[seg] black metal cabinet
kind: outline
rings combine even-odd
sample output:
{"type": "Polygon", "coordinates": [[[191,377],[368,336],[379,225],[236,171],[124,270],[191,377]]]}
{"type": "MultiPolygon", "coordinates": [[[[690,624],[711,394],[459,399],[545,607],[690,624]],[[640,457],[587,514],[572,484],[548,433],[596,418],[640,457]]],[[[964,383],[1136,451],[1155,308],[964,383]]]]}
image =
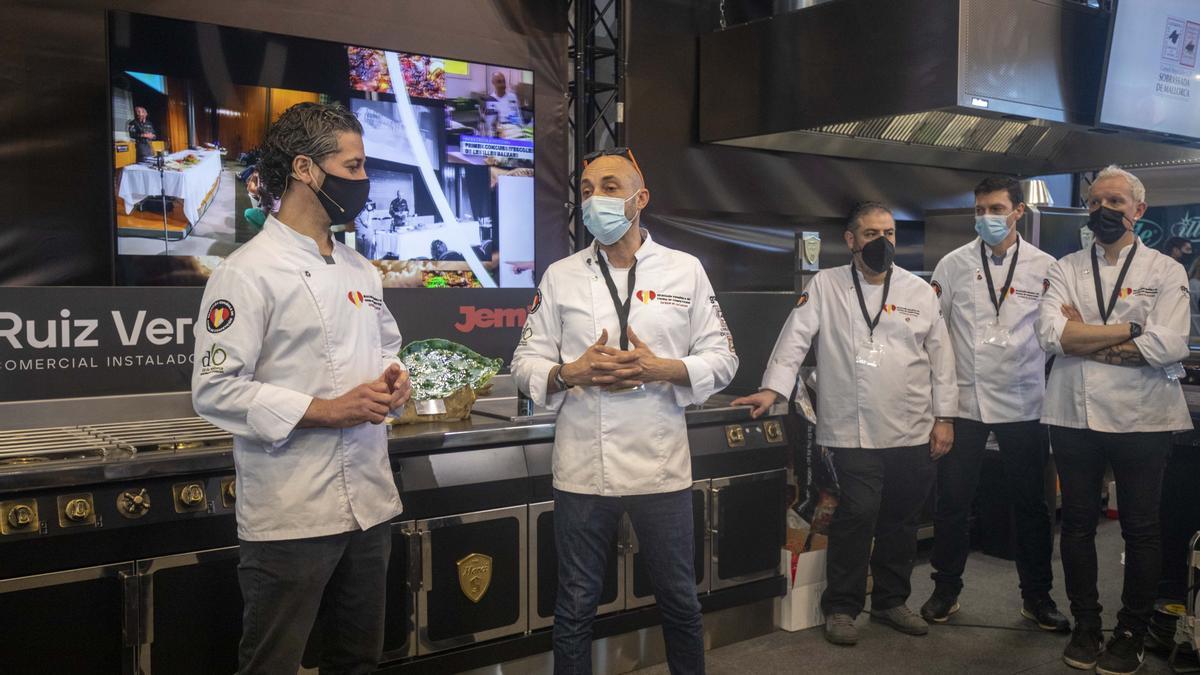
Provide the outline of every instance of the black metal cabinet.
{"type": "Polygon", "coordinates": [[[527,505],[417,521],[415,531],[421,563],[420,589],[418,595],[418,654],[426,654],[527,631],[527,505]]]}
{"type": "Polygon", "coordinates": [[[238,546],[154,558],[137,562],[141,626],[138,655],[140,674],[166,673],[180,675],[235,672],[238,666],[237,655],[242,626],[242,600],[237,576],[238,546]]]}
{"type": "Polygon", "coordinates": [[[785,544],[786,532],[786,469],[769,471],[712,480],[711,531],[712,548],[711,589],[716,590],[774,576],[779,573],[780,549],[785,544]]]}
{"type": "Polygon", "coordinates": [[[4,646],[0,648],[0,671],[8,673],[54,673],[58,675],[108,675],[133,672],[138,639],[137,580],[133,563],[122,563],[9,579],[0,581],[0,620],[4,646]]]}

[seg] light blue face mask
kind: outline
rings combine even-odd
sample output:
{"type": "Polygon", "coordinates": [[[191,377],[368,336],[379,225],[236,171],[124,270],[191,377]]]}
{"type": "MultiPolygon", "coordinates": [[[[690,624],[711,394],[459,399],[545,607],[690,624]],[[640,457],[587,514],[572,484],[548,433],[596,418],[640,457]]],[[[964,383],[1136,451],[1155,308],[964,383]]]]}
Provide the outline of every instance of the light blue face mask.
{"type": "Polygon", "coordinates": [[[625,216],[625,204],[639,194],[640,190],[625,199],[600,195],[591,196],[582,203],[582,215],[583,221],[589,232],[602,244],[607,246],[614,244],[622,238],[633,223],[625,216]]]}
{"type": "Polygon", "coordinates": [[[1008,217],[1003,215],[992,215],[979,215],[975,216],[975,228],[981,239],[989,246],[995,246],[1002,242],[1009,232],[1008,217]]]}

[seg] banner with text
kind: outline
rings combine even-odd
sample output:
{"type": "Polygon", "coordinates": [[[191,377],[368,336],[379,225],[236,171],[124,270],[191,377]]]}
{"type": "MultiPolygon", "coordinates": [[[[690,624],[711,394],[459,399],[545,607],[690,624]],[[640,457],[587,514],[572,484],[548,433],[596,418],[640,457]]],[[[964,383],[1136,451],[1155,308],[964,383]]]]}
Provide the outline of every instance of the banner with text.
{"type": "MultiPolygon", "coordinates": [[[[193,331],[204,289],[200,288],[101,287],[0,287],[0,401],[151,393],[189,390],[193,363],[193,331]]],[[[459,342],[486,356],[503,358],[507,365],[520,336],[534,289],[384,289],[384,299],[397,321],[406,342],[437,337],[459,342]]]]}

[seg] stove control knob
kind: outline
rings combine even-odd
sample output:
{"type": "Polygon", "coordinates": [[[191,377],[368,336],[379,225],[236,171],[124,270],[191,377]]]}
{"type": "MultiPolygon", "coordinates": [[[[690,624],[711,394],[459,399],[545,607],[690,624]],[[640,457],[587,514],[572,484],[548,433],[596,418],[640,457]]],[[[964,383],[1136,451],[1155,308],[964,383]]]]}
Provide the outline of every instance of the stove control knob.
{"type": "Polygon", "coordinates": [[[232,503],[236,501],[236,483],[232,480],[224,485],[223,492],[225,497],[228,502],[232,503]]]}
{"type": "Polygon", "coordinates": [[[201,505],[205,502],[205,493],[203,488],[200,484],[192,483],[181,488],[179,498],[181,503],[186,506],[193,507],[201,505]]]}
{"type": "Polygon", "coordinates": [[[64,506],[64,513],[67,519],[74,522],[84,522],[91,516],[92,512],[91,504],[86,499],[80,498],[76,498],[71,500],[64,506]]]}
{"type": "Polygon", "coordinates": [[[145,489],[139,489],[137,490],[125,490],[117,497],[117,507],[120,514],[126,518],[133,519],[139,518],[145,515],[150,508],[151,504],[150,498],[145,489]]]}
{"type": "Polygon", "coordinates": [[[30,507],[22,504],[15,506],[8,511],[7,518],[9,524],[15,529],[24,529],[29,527],[34,521],[34,512],[30,507]]]}

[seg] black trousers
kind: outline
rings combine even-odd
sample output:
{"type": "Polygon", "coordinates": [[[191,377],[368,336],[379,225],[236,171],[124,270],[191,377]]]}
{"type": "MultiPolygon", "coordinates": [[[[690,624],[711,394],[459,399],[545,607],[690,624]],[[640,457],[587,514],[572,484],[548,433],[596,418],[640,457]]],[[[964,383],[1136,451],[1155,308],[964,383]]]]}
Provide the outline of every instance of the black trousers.
{"type": "Polygon", "coordinates": [[[373,673],[382,654],[386,604],[386,579],[392,539],[390,523],[383,523],[364,531],[358,530],[330,536],[296,540],[240,542],[238,573],[243,597],[243,633],[239,649],[239,675],[264,674],[295,675],[320,608],[323,647],[320,659],[320,673],[373,673]]]}
{"type": "Polygon", "coordinates": [[[857,616],[864,608],[868,564],[873,575],[872,609],[885,610],[904,604],[911,593],[911,576],[916,549],[916,534],[919,515],[936,477],[936,464],[930,457],[930,445],[882,449],[831,448],[841,490],[839,503],[831,524],[827,557],[827,587],[822,596],[822,608],[827,616],[836,613],[857,616]]]}
{"type": "Polygon", "coordinates": [[[985,455],[985,445],[990,432],[996,433],[1004,475],[1004,483],[1011,498],[1016,522],[1017,538],[1016,562],[1022,597],[1027,600],[1041,600],[1049,597],[1053,581],[1051,561],[1053,549],[1052,523],[1045,499],[1044,482],[1047,453],[1045,428],[1037,420],[988,425],[974,420],[956,418],[954,425],[954,446],[950,453],[938,461],[934,543],[931,559],[937,594],[956,597],[963,588],[962,576],[970,549],[969,521],[985,455]]]}
{"type": "Polygon", "coordinates": [[[1118,625],[1143,635],[1152,612],[1161,568],[1159,509],[1164,468],[1170,445],[1170,433],[1108,433],[1051,426],[1050,438],[1062,489],[1062,516],[1061,549],[1066,589],[1077,624],[1099,627],[1101,623],[1097,583],[1098,572],[1095,536],[1100,509],[1099,501],[1106,464],[1111,466],[1117,487],[1118,511],[1125,548],[1124,582],[1121,609],[1118,613],[1118,625]]]}

